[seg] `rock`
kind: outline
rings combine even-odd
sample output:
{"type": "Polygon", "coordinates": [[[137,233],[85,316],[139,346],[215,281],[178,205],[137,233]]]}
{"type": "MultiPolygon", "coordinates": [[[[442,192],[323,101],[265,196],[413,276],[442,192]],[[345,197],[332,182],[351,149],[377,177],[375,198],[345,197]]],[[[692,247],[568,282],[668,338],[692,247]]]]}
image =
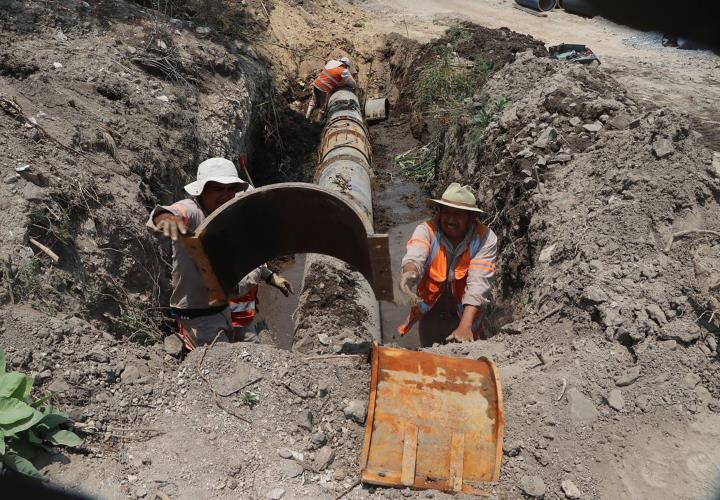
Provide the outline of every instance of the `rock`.
{"type": "Polygon", "coordinates": [[[647,395],[640,395],[635,401],[636,405],[641,411],[646,412],[650,407],[650,403],[651,397],[647,395]]]}
{"type": "Polygon", "coordinates": [[[628,128],[632,120],[631,116],[625,113],[621,113],[609,120],[607,124],[611,128],[617,130],[622,130],[628,128]]]}
{"type": "Polygon", "coordinates": [[[331,340],[329,335],[323,333],[319,333],[317,336],[318,341],[323,345],[327,346],[331,344],[331,340]]]}
{"type": "Polygon", "coordinates": [[[364,424],[367,414],[367,406],[364,401],[356,400],[351,400],[348,404],[343,410],[345,417],[358,423],[359,424],[364,424]]]}
{"type": "Polygon", "coordinates": [[[312,412],[304,410],[298,414],[296,422],[299,428],[304,429],[308,431],[311,431],[313,427],[313,421],[312,412]]]}
{"type": "Polygon", "coordinates": [[[594,123],[588,124],[583,125],[583,129],[587,131],[592,133],[596,133],[603,129],[603,124],[599,121],[595,121],[594,123]]]}
{"type": "Polygon", "coordinates": [[[146,488],[140,487],[136,489],[135,494],[137,498],[144,498],[147,494],[148,493],[146,488]]]}
{"type": "Polygon", "coordinates": [[[582,294],[583,299],[595,304],[599,304],[608,301],[608,296],[603,289],[596,285],[591,285],[586,287],[582,294]]]}
{"type": "Polygon", "coordinates": [[[658,338],[661,340],[675,340],[684,344],[690,344],[698,340],[701,336],[702,332],[699,326],[694,322],[689,320],[679,319],[666,324],[658,333],[658,338]]]}
{"type": "Polygon", "coordinates": [[[570,118],[569,122],[572,126],[577,127],[579,127],[582,123],[582,119],[576,116],[574,116],[570,118]]]}
{"type": "Polygon", "coordinates": [[[699,383],[701,379],[700,376],[694,373],[690,372],[691,373],[686,374],[683,380],[684,385],[691,389],[694,389],[699,383]]]}
{"type": "Polygon", "coordinates": [[[165,95],[159,95],[161,96],[156,96],[156,99],[163,102],[167,103],[169,102],[169,98],[165,95]]]}
{"type": "Polygon", "coordinates": [[[301,465],[296,462],[292,460],[283,460],[282,464],[280,465],[281,471],[284,477],[289,478],[294,478],[299,476],[303,473],[304,469],[301,465]]]}
{"type": "Polygon", "coordinates": [[[647,306],[646,306],[645,310],[650,318],[654,320],[660,325],[667,324],[667,319],[665,314],[661,308],[656,304],[652,304],[647,306]]]}
{"type": "Polygon", "coordinates": [[[541,149],[545,149],[549,146],[551,141],[554,141],[558,134],[555,128],[551,127],[547,127],[539,136],[537,140],[535,141],[534,146],[541,149]]]}
{"type": "Polygon", "coordinates": [[[272,500],[280,500],[285,494],[285,490],[281,488],[274,488],[270,490],[265,494],[265,499],[272,500]]]}
{"type": "Polygon", "coordinates": [[[652,150],[655,155],[659,160],[667,156],[668,156],[674,152],[674,148],[670,140],[662,138],[655,141],[652,146],[652,150]]]}
{"type": "Polygon", "coordinates": [[[547,246],[540,252],[539,258],[539,262],[543,263],[547,263],[551,261],[554,252],[557,246],[555,243],[551,245],[547,246]]]}
{"type": "Polygon", "coordinates": [[[632,384],[640,377],[641,373],[641,365],[636,365],[628,370],[627,372],[620,376],[615,379],[616,386],[621,387],[628,386],[632,384]]]}
{"type": "Polygon", "coordinates": [[[58,70],[63,68],[63,65],[59,62],[53,62],[53,64],[52,65],[55,70],[58,70]]]}
{"type": "Polygon", "coordinates": [[[311,441],[314,445],[319,446],[320,446],[324,445],[327,441],[327,436],[322,432],[315,432],[311,437],[311,441]]]}
{"type": "Polygon", "coordinates": [[[701,385],[697,385],[694,389],[695,394],[698,400],[706,404],[712,402],[714,399],[712,395],[707,388],[701,385]]]}
{"type": "Polygon", "coordinates": [[[138,381],[141,377],[140,371],[138,367],[134,365],[128,365],[122,372],[120,377],[122,384],[132,384],[138,381]]]}
{"type": "Polygon", "coordinates": [[[579,489],[570,479],[566,479],[561,482],[561,488],[566,497],[566,498],[575,500],[577,499],[581,499],[582,497],[581,493],[579,489]]]}
{"type": "Polygon", "coordinates": [[[598,417],[598,413],[592,401],[581,393],[577,388],[571,388],[567,391],[566,395],[569,405],[570,417],[574,424],[588,426],[595,422],[598,417]]]}
{"type": "Polygon", "coordinates": [[[546,490],[545,484],[541,478],[537,476],[522,476],[520,483],[520,489],[527,495],[533,498],[543,498],[545,494],[546,490]]]}
{"type": "Polygon", "coordinates": [[[39,383],[43,383],[44,381],[49,380],[52,376],[52,372],[48,369],[45,370],[37,374],[34,378],[35,381],[39,383]]]}
{"type": "Polygon", "coordinates": [[[291,450],[287,448],[281,448],[277,450],[278,455],[282,458],[287,459],[293,458],[293,454],[291,450]]]}
{"type": "Polygon", "coordinates": [[[334,449],[329,446],[323,446],[317,453],[315,457],[314,463],[316,470],[322,471],[326,469],[333,461],[335,457],[334,449]]]}
{"type": "Polygon", "coordinates": [[[107,353],[103,349],[102,347],[95,347],[86,355],[85,359],[99,363],[108,363],[110,359],[107,353]]]}
{"type": "Polygon", "coordinates": [[[517,456],[521,453],[522,447],[522,442],[508,442],[503,445],[503,454],[509,457],[513,457],[517,456]]]}
{"type": "Polygon", "coordinates": [[[624,406],[624,399],[620,390],[616,389],[612,389],[607,397],[608,405],[616,411],[621,411],[624,406]]]}
{"type": "Polygon", "coordinates": [[[717,340],[713,335],[709,335],[706,339],[707,344],[709,348],[712,352],[717,352],[718,345],[717,340]]]}
{"type": "Polygon", "coordinates": [[[179,358],[182,353],[183,347],[183,342],[180,337],[176,334],[172,334],[164,338],[163,345],[165,352],[171,356],[177,358],[179,358]]]}
{"type": "MultiPolygon", "coordinates": [[[[208,27],[196,27],[195,32],[196,30],[196,33],[204,35],[210,34],[212,30],[208,27]]],[[[283,493],[284,495],[284,490],[283,493]]]]}
{"type": "Polygon", "coordinates": [[[67,392],[70,388],[69,384],[62,378],[59,378],[52,381],[48,387],[48,390],[52,392],[62,393],[67,392]]]}
{"type": "Polygon", "coordinates": [[[712,161],[711,165],[707,169],[708,173],[713,177],[720,178],[720,152],[714,152],[712,161]]]}
{"type": "Polygon", "coordinates": [[[551,164],[560,163],[567,163],[572,160],[572,156],[569,154],[565,153],[561,153],[559,154],[558,154],[548,162],[551,164]]]}

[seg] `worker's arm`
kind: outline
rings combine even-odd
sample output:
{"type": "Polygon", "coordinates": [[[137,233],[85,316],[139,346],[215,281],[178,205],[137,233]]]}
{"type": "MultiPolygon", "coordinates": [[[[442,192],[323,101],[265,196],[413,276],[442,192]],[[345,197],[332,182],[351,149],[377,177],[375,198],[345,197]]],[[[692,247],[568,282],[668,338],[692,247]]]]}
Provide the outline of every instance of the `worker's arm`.
{"type": "Polygon", "coordinates": [[[241,280],[238,286],[238,295],[241,296],[246,294],[253,287],[263,282],[265,282],[278,289],[286,296],[290,294],[294,293],[293,287],[289,281],[279,274],[274,272],[267,267],[267,265],[263,264],[252,271],[241,280]]]}
{"type": "Polygon", "coordinates": [[[463,314],[459,325],[446,340],[454,339],[461,342],[465,342],[474,340],[472,325],[478,318],[481,311],[480,307],[489,301],[493,279],[496,273],[496,259],[497,237],[490,229],[484,244],[475,255],[471,258],[466,286],[463,298],[463,314]]]}
{"type": "Polygon", "coordinates": [[[342,78],[343,86],[347,87],[348,88],[353,89],[357,88],[357,84],[350,72],[349,69],[345,68],[342,73],[342,78]]]}
{"type": "Polygon", "coordinates": [[[197,208],[192,205],[192,200],[183,200],[168,206],[157,206],[150,215],[146,225],[152,231],[161,233],[165,236],[177,241],[179,235],[185,235],[189,231],[193,231],[197,224],[196,217],[192,217],[197,208]]]}
{"type": "Polygon", "coordinates": [[[419,300],[414,291],[414,289],[418,282],[423,271],[426,260],[430,251],[430,231],[426,224],[420,224],[415,229],[406,246],[406,253],[402,260],[402,273],[400,279],[400,287],[401,291],[416,301],[419,300]]]}

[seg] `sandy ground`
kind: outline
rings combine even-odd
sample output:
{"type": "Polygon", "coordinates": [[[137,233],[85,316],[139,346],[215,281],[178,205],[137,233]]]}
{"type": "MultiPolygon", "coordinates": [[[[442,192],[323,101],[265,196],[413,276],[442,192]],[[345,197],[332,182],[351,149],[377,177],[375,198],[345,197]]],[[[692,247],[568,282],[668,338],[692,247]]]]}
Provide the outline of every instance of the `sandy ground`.
{"type": "Polygon", "coordinates": [[[559,8],[544,18],[531,15],[512,7],[514,2],[507,0],[369,0],[361,4],[366,8],[381,13],[374,28],[381,32],[399,32],[424,42],[439,35],[451,19],[464,19],[492,28],[506,27],[518,32],[531,35],[551,45],[562,43],[582,43],[592,48],[607,71],[627,87],[636,99],[652,106],[667,106],[695,116],[693,125],[703,132],[707,144],[716,150],[720,150],[720,72],[720,56],[708,51],[685,51],[661,45],[662,34],[644,32],[614,23],[599,17],[589,19],[567,13],[559,8]]]}

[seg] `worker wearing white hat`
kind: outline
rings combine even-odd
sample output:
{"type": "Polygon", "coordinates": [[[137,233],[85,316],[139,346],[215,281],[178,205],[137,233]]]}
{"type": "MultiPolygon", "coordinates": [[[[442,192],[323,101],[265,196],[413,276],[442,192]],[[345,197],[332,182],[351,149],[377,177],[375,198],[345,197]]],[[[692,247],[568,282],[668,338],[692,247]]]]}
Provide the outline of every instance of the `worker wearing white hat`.
{"type": "Polygon", "coordinates": [[[351,89],[355,89],[357,85],[349,70],[352,62],[346,57],[342,57],[338,60],[332,60],[328,62],[313,83],[313,93],[306,114],[308,120],[316,107],[321,109],[321,114],[324,113],[328,98],[333,91],[340,87],[351,89]]]}
{"type": "MultiPolygon", "coordinates": [[[[157,206],[150,215],[147,225],[151,230],[161,233],[172,240],[173,252],[171,308],[178,321],[181,337],[188,350],[211,342],[220,334],[219,340],[234,340],[229,305],[210,307],[208,291],[192,259],[178,239],[198,228],[208,216],[239,193],[253,188],[239,177],[233,162],[224,158],[211,158],[198,165],[197,180],[186,185],[185,190],[191,197],[166,206],[157,206]]],[[[271,271],[264,264],[251,272],[241,282],[245,287],[265,281],[279,289],[287,296],[292,290],[291,284],[283,277],[271,271]]]]}
{"type": "Polygon", "coordinates": [[[480,323],[482,306],[488,302],[491,289],[491,281],[497,272],[495,266],[497,238],[493,231],[479,221],[478,216],[482,211],[477,207],[475,197],[470,188],[453,182],[439,199],[428,200],[429,204],[437,209],[436,215],[431,219],[417,226],[407,245],[407,252],[402,261],[401,290],[413,299],[414,303],[405,322],[398,330],[401,335],[407,334],[415,323],[419,321],[419,333],[421,346],[426,347],[452,340],[463,342],[482,338],[480,323]]]}

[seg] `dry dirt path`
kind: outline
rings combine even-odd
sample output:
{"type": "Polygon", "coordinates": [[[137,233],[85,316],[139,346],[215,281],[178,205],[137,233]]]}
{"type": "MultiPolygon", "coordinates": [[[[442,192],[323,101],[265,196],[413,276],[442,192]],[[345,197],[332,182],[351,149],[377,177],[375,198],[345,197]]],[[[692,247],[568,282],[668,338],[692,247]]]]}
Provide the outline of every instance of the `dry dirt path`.
{"type": "Polygon", "coordinates": [[[701,131],[711,149],[720,150],[720,70],[720,56],[708,51],[686,51],[661,46],[661,34],[644,32],[613,23],[600,17],[589,19],[567,13],[559,9],[552,12],[545,18],[532,16],[512,7],[513,0],[368,0],[360,3],[366,8],[380,14],[374,28],[381,32],[399,32],[424,42],[439,35],[451,19],[462,19],[492,28],[508,27],[514,31],[531,35],[551,45],[561,43],[582,43],[591,47],[601,60],[604,68],[631,91],[635,98],[652,106],[666,106],[692,115],[695,128],[701,131]]]}

